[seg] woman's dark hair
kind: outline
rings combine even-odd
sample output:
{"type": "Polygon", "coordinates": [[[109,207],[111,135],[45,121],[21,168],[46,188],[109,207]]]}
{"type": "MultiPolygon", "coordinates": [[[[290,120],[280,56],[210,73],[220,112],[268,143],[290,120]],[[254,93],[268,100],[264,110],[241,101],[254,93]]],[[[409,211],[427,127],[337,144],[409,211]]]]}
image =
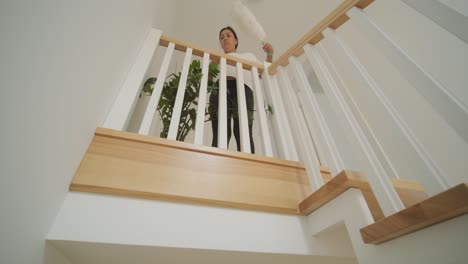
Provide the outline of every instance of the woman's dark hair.
{"type": "Polygon", "coordinates": [[[238,46],[238,41],[239,43],[237,35],[233,28],[232,28],[229,26],[226,27],[221,29],[219,33],[219,37],[220,37],[222,32],[227,29],[228,30],[230,30],[233,34],[235,38],[237,41],[236,45],[235,46],[236,50],[238,46]]]}

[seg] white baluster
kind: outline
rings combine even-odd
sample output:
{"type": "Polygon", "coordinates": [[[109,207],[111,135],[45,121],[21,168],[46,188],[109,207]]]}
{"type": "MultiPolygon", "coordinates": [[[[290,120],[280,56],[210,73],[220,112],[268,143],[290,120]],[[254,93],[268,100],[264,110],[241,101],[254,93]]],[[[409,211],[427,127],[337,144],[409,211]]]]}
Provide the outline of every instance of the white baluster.
{"type": "Polygon", "coordinates": [[[271,123],[271,127],[269,127],[271,133],[273,153],[274,157],[286,159],[286,152],[284,149],[283,145],[286,142],[283,134],[283,137],[279,132],[279,117],[273,114],[275,112],[274,107],[274,101],[271,95],[270,89],[271,81],[266,79],[265,72],[268,69],[265,69],[260,77],[263,85],[263,90],[265,97],[265,101],[271,111],[271,115],[269,116],[269,120],[271,123]]]}
{"type": "Polygon", "coordinates": [[[218,148],[228,149],[227,140],[227,96],[226,63],[226,59],[222,57],[220,60],[220,70],[219,89],[218,112],[218,148]]]}
{"type": "Polygon", "coordinates": [[[238,107],[239,129],[241,141],[241,152],[251,153],[250,138],[249,136],[248,117],[246,101],[245,93],[244,78],[243,68],[242,63],[238,62],[236,63],[237,70],[237,89],[238,107]]]}
{"type": "Polygon", "coordinates": [[[262,74],[265,94],[272,106],[272,126],[274,131],[274,136],[276,147],[277,154],[279,158],[290,159],[289,153],[287,151],[287,140],[285,134],[281,130],[282,125],[281,121],[280,116],[276,114],[276,109],[277,99],[272,96],[271,88],[273,84],[270,78],[267,68],[266,67],[262,74]]]}
{"type": "Polygon", "coordinates": [[[360,128],[356,119],[353,115],[349,106],[342,95],[338,86],[343,84],[334,80],[331,73],[318,52],[315,47],[310,49],[313,58],[308,58],[311,64],[318,77],[319,81],[331,103],[333,104],[338,116],[341,120],[344,128],[349,133],[344,133],[349,137],[349,141],[353,146],[356,152],[362,154],[357,156],[360,162],[363,171],[366,175],[385,216],[387,216],[402,210],[404,206],[399,197],[387,174],[375,153],[361,128],[360,128]]]}
{"type": "MultiPolygon", "coordinates": [[[[344,97],[347,101],[351,111],[369,143],[371,145],[378,160],[380,160],[382,165],[386,171],[389,177],[394,178],[400,178],[394,167],[383,148],[377,137],[362,113],[358,105],[351,94],[347,88],[341,91],[344,97]]],[[[335,74],[331,77],[342,82],[342,78],[338,74],[336,70],[334,70],[333,65],[329,65],[332,74],[335,74]]],[[[326,61],[331,61],[327,55],[328,54],[322,54],[322,58],[326,61]]],[[[322,47],[322,45],[320,44],[317,46],[322,47]]],[[[317,49],[319,52],[320,54],[320,49],[317,49]]]]}
{"type": "Polygon", "coordinates": [[[176,98],[174,105],[169,129],[167,139],[176,140],[178,132],[180,119],[182,110],[185,93],[188,74],[189,69],[191,61],[192,52],[192,48],[187,48],[186,52],[182,71],[181,76],[178,87],[176,98]]]}
{"type": "Polygon", "coordinates": [[[275,96],[277,96],[279,104],[279,108],[277,107],[278,110],[282,120],[282,125],[283,125],[282,129],[286,135],[287,141],[288,139],[288,144],[289,152],[290,152],[292,156],[292,160],[299,161],[298,153],[294,141],[292,134],[292,129],[290,124],[289,123],[289,117],[288,117],[285,109],[286,109],[284,102],[281,96],[280,89],[282,89],[283,88],[279,86],[279,84],[275,74],[272,78],[273,87],[272,91],[275,96]]]}
{"type": "Polygon", "coordinates": [[[462,14],[440,2],[435,0],[401,0],[411,7],[420,13],[433,21],[466,43],[468,43],[468,17],[462,14]]]}
{"type": "Polygon", "coordinates": [[[292,88],[290,80],[286,71],[284,71],[282,67],[279,66],[277,76],[282,87],[281,91],[284,96],[285,104],[289,106],[286,109],[286,110],[290,119],[290,123],[296,144],[301,160],[305,165],[308,177],[313,191],[317,190],[324,184],[320,169],[320,163],[315,150],[316,147],[313,142],[309,134],[309,131],[305,123],[304,117],[299,107],[299,102],[292,88]]]}
{"type": "MultiPolygon", "coordinates": [[[[280,137],[280,141],[284,156],[284,158],[289,160],[298,161],[298,157],[296,149],[290,130],[291,128],[289,124],[288,119],[285,114],[285,108],[283,104],[276,79],[272,76],[269,75],[268,70],[263,71],[263,77],[265,81],[267,90],[268,88],[273,102],[273,116],[275,119],[276,128],[278,136],[280,137]]],[[[265,69],[268,69],[268,64],[264,63],[265,69]]]]}
{"type": "Polygon", "coordinates": [[[296,58],[290,58],[290,62],[301,90],[306,97],[308,102],[307,106],[310,107],[314,125],[310,127],[311,132],[316,144],[315,144],[321,158],[327,160],[326,164],[334,177],[336,175],[344,169],[344,163],[334,140],[331,135],[331,132],[325,120],[325,118],[319,106],[319,103],[315,96],[309,83],[303,68],[296,58]]]}
{"type": "Polygon", "coordinates": [[[273,157],[273,152],[271,140],[269,132],[266,114],[265,109],[265,102],[262,90],[259,79],[258,70],[256,67],[252,67],[252,78],[254,82],[254,87],[253,87],[255,94],[257,109],[260,123],[260,127],[265,154],[267,156],[273,157]]]}
{"type": "Polygon", "coordinates": [[[102,127],[118,130],[125,130],[127,126],[137,100],[138,96],[144,76],[150,64],[154,54],[159,44],[159,42],[162,32],[159,30],[152,29],[149,33],[144,43],[143,47],[138,54],[136,62],[132,67],[124,83],[122,88],[111,109],[102,127]]]}
{"type": "Polygon", "coordinates": [[[354,7],[347,12],[347,15],[363,29],[374,43],[383,53],[387,58],[400,72],[418,91],[427,101],[431,103],[434,107],[445,119],[448,124],[468,143],[468,107],[454,94],[440,83],[436,78],[426,71],[408,54],[380,27],[360,9],[354,7]]]}
{"type": "MultiPolygon", "coordinates": [[[[358,76],[362,77],[367,85],[377,97],[407,140],[415,150],[420,158],[431,173],[431,177],[419,177],[420,182],[425,186],[426,191],[432,194],[436,194],[443,191],[449,187],[449,185],[441,170],[433,159],[416,137],[412,130],[409,127],[375,81],[351,50],[346,44],[334,31],[331,30],[326,33],[328,38],[343,51],[345,55],[351,62],[358,76]]],[[[309,58],[313,58],[311,47],[310,46],[305,48],[305,53],[309,58]]]]}
{"type": "Polygon", "coordinates": [[[159,102],[163,87],[166,77],[167,72],[171,59],[175,47],[175,43],[169,43],[162,63],[160,69],[155,85],[153,89],[153,92],[149,101],[141,124],[139,130],[139,134],[148,135],[150,131],[151,125],[159,102]]]}
{"type": "Polygon", "coordinates": [[[197,114],[195,128],[194,143],[201,145],[203,142],[204,127],[205,111],[207,91],[208,74],[210,61],[209,58],[209,53],[205,52],[203,57],[202,76],[200,85],[199,98],[198,103],[197,114]]]}

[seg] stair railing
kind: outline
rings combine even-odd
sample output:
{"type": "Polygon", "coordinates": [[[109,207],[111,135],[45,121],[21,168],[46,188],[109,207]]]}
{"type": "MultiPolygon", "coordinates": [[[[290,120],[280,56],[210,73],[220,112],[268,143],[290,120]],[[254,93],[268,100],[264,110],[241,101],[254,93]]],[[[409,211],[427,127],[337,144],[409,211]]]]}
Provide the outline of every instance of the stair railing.
{"type": "MultiPolygon", "coordinates": [[[[324,114],[325,110],[320,108],[299,58],[303,58],[310,64],[327,99],[330,103],[358,162],[358,170],[365,174],[384,214],[388,216],[405,208],[390,179],[400,176],[397,167],[401,168],[404,164],[389,153],[379,139],[383,136],[372,127],[360,107],[354,99],[355,95],[337,66],[345,67],[359,82],[363,89],[367,89],[377,100],[378,105],[389,119],[401,142],[405,141],[410,152],[401,154],[409,162],[418,164],[417,175],[411,175],[412,179],[419,181],[429,195],[435,195],[457,184],[441,166],[444,161],[435,157],[414,130],[414,126],[406,121],[393,101],[389,98],[363,63],[346,42],[335,30],[349,20],[358,27],[368,39],[416,90],[458,136],[461,142],[468,142],[468,109],[466,99],[455,89],[450,89],[427,70],[407,51],[374,19],[363,10],[374,1],[354,0],[346,0],[304,36],[268,68],[269,73],[280,79],[283,93],[297,94],[295,100],[286,98],[292,104],[299,104],[304,112],[302,123],[307,123],[311,138],[317,151],[317,157],[322,165],[329,167],[333,176],[347,166],[345,159],[338,149],[337,139],[333,137],[324,114]],[[291,79],[295,80],[296,87],[292,88],[291,79]]],[[[437,1],[402,0],[401,5],[406,5],[431,20],[466,44],[466,34],[462,29],[468,26],[466,17],[437,1]]],[[[302,151],[298,149],[302,162],[307,160],[302,151]]],[[[289,117],[294,117],[294,110],[289,109],[288,113],[289,117]]],[[[295,132],[298,125],[292,124],[295,132]]],[[[306,141],[298,146],[307,146],[306,141]]]]}
{"type": "MultiPolygon", "coordinates": [[[[226,69],[227,65],[235,66],[237,71],[237,85],[239,112],[241,147],[241,152],[250,153],[250,147],[247,110],[244,89],[239,89],[244,86],[244,70],[248,71],[253,81],[253,88],[258,111],[258,122],[261,133],[261,138],[265,156],[274,157],[272,137],[269,130],[269,122],[266,112],[262,110],[267,104],[259,74],[263,74],[267,87],[273,87],[274,81],[264,70],[264,65],[244,60],[239,58],[196,46],[176,39],[161,35],[161,32],[155,30],[148,38],[145,45],[139,55],[136,63],[129,75],[132,83],[126,84],[120,93],[103,127],[119,130],[126,130],[143,83],[144,74],[151,64],[148,58],[152,58],[157,47],[166,47],[165,54],[160,67],[155,85],[143,117],[138,133],[144,135],[149,135],[155,118],[156,111],[174,51],[179,51],[185,54],[181,75],[168,133],[167,139],[176,140],[189,67],[193,56],[202,57],[202,73],[193,144],[202,144],[205,126],[205,109],[207,101],[208,68],[210,61],[217,63],[220,69],[219,88],[218,135],[218,148],[227,149],[228,145],[227,134],[227,105],[226,82],[226,69]],[[153,45],[154,41],[160,45],[153,45]]],[[[267,103],[278,113],[273,115],[276,128],[275,134],[277,138],[278,157],[290,160],[298,160],[296,152],[289,127],[282,125],[288,122],[286,117],[281,114],[283,107],[276,92],[271,92],[273,100],[267,103]]]]}
{"type": "MultiPolygon", "coordinates": [[[[329,167],[333,177],[347,167],[347,159],[339,148],[338,139],[333,135],[326,111],[320,105],[320,101],[314,93],[303,64],[297,57],[301,57],[310,64],[327,99],[330,103],[351,148],[351,152],[358,163],[358,170],[366,175],[383,213],[387,216],[402,210],[404,206],[391,181],[391,177],[400,177],[393,158],[378,140],[380,136],[371,126],[355,100],[346,82],[342,77],[328,49],[336,51],[333,57],[339,56],[341,64],[346,64],[363,86],[375,96],[403,140],[410,146],[412,153],[402,153],[409,161],[417,163],[428,173],[420,173],[412,178],[422,183],[429,196],[445,190],[458,183],[451,182],[439,164],[440,160],[436,159],[421,141],[411,127],[346,42],[334,31],[349,20],[358,25],[387,58],[442,117],[461,139],[468,143],[468,111],[465,103],[421,66],[402,48],[373,20],[362,10],[375,1],[369,0],[346,0],[272,64],[261,65],[202,48],[164,36],[157,32],[147,38],[152,42],[144,47],[134,68],[128,77],[141,86],[142,74],[149,64],[147,56],[153,57],[155,47],[154,41],[167,48],[153,93],[139,130],[140,134],[148,135],[174,49],[184,52],[185,56],[180,84],[169,131],[168,138],[175,141],[183,98],[187,71],[193,55],[203,57],[203,73],[194,139],[194,144],[201,144],[204,127],[204,119],[208,65],[210,60],[220,64],[218,147],[227,149],[226,112],[226,66],[231,65],[237,67],[237,75],[241,140],[241,151],[250,153],[247,111],[243,92],[244,70],[248,70],[252,76],[257,109],[269,103],[273,106],[274,112],[270,121],[264,111],[258,111],[263,145],[266,155],[273,157],[275,148],[279,158],[302,161],[307,169],[312,191],[321,188],[324,183],[319,166],[329,167]],[[268,129],[269,121],[274,129],[272,135],[268,129]]],[[[139,90],[130,84],[124,86],[104,126],[110,128],[124,130],[139,90]]],[[[438,4],[434,7],[423,1],[404,1],[423,15],[441,23],[443,27],[464,41],[466,35],[456,27],[450,19],[438,19],[434,12],[451,12],[438,4]]]]}

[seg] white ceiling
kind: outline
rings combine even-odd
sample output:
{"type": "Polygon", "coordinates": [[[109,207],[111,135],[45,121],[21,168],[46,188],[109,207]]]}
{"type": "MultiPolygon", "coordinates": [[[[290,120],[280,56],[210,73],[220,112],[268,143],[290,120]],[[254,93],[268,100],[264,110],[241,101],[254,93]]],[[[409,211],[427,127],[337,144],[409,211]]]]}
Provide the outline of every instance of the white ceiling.
{"type": "MultiPolygon", "coordinates": [[[[258,58],[263,60],[265,56],[259,43],[236,25],[230,15],[233,0],[177,0],[170,2],[159,0],[160,4],[159,16],[154,23],[156,27],[163,30],[165,34],[205,47],[220,51],[218,39],[218,31],[229,24],[236,30],[239,38],[239,52],[253,52],[258,58]]],[[[245,4],[255,15],[264,28],[267,34],[267,39],[275,46],[275,58],[284,52],[314,26],[334,9],[343,0],[243,0],[245,4]]]]}

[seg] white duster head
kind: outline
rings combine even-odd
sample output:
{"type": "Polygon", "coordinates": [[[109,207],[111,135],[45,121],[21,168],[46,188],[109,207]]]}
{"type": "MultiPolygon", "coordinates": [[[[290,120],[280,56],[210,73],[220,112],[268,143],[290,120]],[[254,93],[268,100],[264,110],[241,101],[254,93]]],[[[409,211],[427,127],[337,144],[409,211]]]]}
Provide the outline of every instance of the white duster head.
{"type": "Polygon", "coordinates": [[[263,42],[264,42],[266,38],[266,34],[263,28],[256,18],[254,14],[240,1],[234,1],[233,4],[232,15],[234,19],[239,25],[242,29],[248,33],[253,37],[263,42]]]}

